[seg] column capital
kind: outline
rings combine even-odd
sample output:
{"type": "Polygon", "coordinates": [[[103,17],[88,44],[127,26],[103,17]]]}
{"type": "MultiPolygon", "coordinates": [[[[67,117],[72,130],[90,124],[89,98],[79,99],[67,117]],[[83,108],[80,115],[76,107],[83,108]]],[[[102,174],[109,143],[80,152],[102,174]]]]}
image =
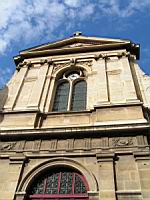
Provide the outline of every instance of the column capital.
{"type": "Polygon", "coordinates": [[[115,154],[113,153],[100,153],[96,154],[96,155],[98,163],[99,162],[113,162],[115,157],[115,154]]]}
{"type": "Polygon", "coordinates": [[[26,159],[26,156],[11,156],[10,158],[9,156],[10,164],[21,164],[26,161],[27,157],[26,159]]]}
{"type": "Polygon", "coordinates": [[[19,191],[21,192],[16,192],[15,196],[15,200],[24,200],[26,195],[26,192],[24,191],[19,191]]]}
{"type": "Polygon", "coordinates": [[[88,191],[89,200],[99,200],[99,192],[95,191],[88,191]]]}
{"type": "Polygon", "coordinates": [[[133,154],[136,160],[150,160],[150,155],[149,151],[144,151],[146,152],[142,151],[144,152],[134,152],[133,154]]]}

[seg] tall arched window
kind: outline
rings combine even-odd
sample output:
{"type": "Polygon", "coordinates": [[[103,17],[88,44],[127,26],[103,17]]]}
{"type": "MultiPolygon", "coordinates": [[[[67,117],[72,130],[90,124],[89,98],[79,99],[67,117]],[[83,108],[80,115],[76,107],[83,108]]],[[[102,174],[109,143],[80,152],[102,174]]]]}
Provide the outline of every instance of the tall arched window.
{"type": "Polygon", "coordinates": [[[59,84],[58,85],[56,91],[56,93],[53,107],[53,111],[66,111],[68,106],[69,89],[69,82],[63,82],[59,84]]]}
{"type": "Polygon", "coordinates": [[[63,168],[59,169],[53,170],[53,172],[49,171],[46,172],[40,176],[36,178],[30,187],[28,196],[30,200],[35,200],[54,199],[71,199],[75,200],[76,199],[80,200],[84,199],[88,200],[88,196],[87,192],[89,189],[86,181],[84,177],[79,173],[71,169],[64,169],[63,168]]]}
{"type": "Polygon", "coordinates": [[[52,110],[55,111],[61,112],[66,111],[76,111],[85,110],[86,108],[87,89],[87,86],[86,81],[84,75],[82,71],[78,69],[79,70],[74,70],[70,72],[65,72],[62,77],[58,80],[57,79],[57,84],[54,101],[52,110]]]}
{"type": "Polygon", "coordinates": [[[82,110],[86,108],[86,94],[87,90],[86,83],[85,81],[80,81],[76,83],[73,86],[72,99],[71,106],[71,110],[82,110]]]}

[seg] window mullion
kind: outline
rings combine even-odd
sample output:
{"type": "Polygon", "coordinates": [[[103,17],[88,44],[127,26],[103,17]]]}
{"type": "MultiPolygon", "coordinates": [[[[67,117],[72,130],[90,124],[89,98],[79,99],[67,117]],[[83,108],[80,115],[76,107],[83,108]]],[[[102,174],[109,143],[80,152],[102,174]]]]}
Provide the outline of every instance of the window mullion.
{"type": "Polygon", "coordinates": [[[75,173],[73,173],[72,188],[72,192],[74,195],[75,191],[75,173]]]}
{"type": "Polygon", "coordinates": [[[61,171],[59,174],[58,181],[58,194],[60,194],[61,184],[61,173],[62,175],[61,171]]]}
{"type": "Polygon", "coordinates": [[[70,111],[71,107],[72,95],[73,86],[73,82],[72,81],[68,81],[70,82],[70,88],[69,93],[68,104],[67,111],[70,111]]]}
{"type": "Polygon", "coordinates": [[[44,186],[43,190],[44,194],[46,193],[47,183],[47,181],[48,177],[46,177],[44,181],[44,186]]]}

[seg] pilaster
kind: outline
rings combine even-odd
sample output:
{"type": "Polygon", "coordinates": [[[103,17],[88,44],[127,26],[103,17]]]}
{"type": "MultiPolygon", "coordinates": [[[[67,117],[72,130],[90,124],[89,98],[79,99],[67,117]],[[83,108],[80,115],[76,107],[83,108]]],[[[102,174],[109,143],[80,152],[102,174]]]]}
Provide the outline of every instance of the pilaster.
{"type": "MultiPolygon", "coordinates": [[[[95,76],[97,77],[95,81],[96,81],[96,88],[93,90],[97,93],[94,95],[96,99],[95,101],[96,105],[108,104],[109,99],[108,98],[108,89],[106,73],[105,64],[106,66],[105,62],[105,58],[101,57],[99,59],[95,60],[93,60],[93,68],[96,72],[96,75],[95,76]]],[[[92,84],[91,84],[92,87],[94,85],[92,84]]],[[[91,93],[88,95],[91,96],[91,93]]],[[[94,89],[92,88],[91,88],[92,90],[94,89]]],[[[90,88],[90,84],[89,86],[90,88]]]]}
{"type": "Polygon", "coordinates": [[[99,181],[100,199],[103,200],[116,200],[115,190],[114,173],[114,154],[97,154],[97,160],[99,167],[99,181]]]}
{"type": "Polygon", "coordinates": [[[34,83],[34,88],[33,88],[31,96],[30,95],[29,101],[27,107],[34,108],[38,108],[41,96],[42,96],[43,88],[45,82],[46,76],[46,75],[48,71],[49,64],[47,62],[43,64],[40,68],[38,78],[36,81],[35,85],[34,83]]]}
{"type": "MultiPolygon", "coordinates": [[[[45,100],[43,108],[45,111],[45,112],[49,112],[47,111],[51,110],[54,96],[55,96],[55,87],[54,89],[55,79],[56,77],[53,76],[53,70],[54,66],[52,63],[49,68],[49,69],[46,82],[47,82],[47,91],[44,91],[46,92],[42,95],[45,95],[46,98],[43,100],[45,100]]],[[[44,96],[43,97],[44,99],[44,96]]]]}
{"type": "Polygon", "coordinates": [[[149,191],[150,185],[150,155],[149,151],[142,151],[140,152],[135,152],[134,155],[137,165],[140,179],[141,190],[141,194],[142,198],[141,199],[145,200],[149,200],[150,194],[150,189],[149,191]]]}
{"type": "MultiPolygon", "coordinates": [[[[15,192],[19,183],[20,178],[23,166],[25,159],[25,157],[23,156],[13,156],[8,159],[10,160],[7,160],[8,164],[7,166],[5,165],[1,166],[6,168],[3,168],[4,173],[5,177],[5,180],[3,180],[3,177],[0,177],[1,182],[3,186],[2,191],[0,191],[1,195],[0,196],[0,200],[14,200],[14,198],[15,192]]],[[[6,161],[6,158],[2,158],[0,159],[5,159],[6,161]]]]}
{"type": "Polygon", "coordinates": [[[124,86],[122,78],[122,70],[120,60],[117,55],[116,56],[106,57],[106,66],[107,74],[108,84],[109,98],[111,103],[125,102],[124,90],[124,86]]]}
{"type": "Polygon", "coordinates": [[[17,98],[19,95],[21,87],[24,81],[24,79],[27,73],[28,69],[28,68],[26,65],[24,66],[18,71],[16,71],[15,75],[14,75],[11,83],[10,84],[9,86],[8,84],[8,96],[7,101],[4,107],[5,110],[12,110],[16,102],[17,98]]]}
{"type": "Polygon", "coordinates": [[[124,55],[120,58],[123,70],[123,78],[125,85],[124,92],[125,90],[126,101],[129,102],[137,101],[137,96],[135,87],[133,79],[131,72],[129,61],[127,56],[129,55],[124,54],[126,55],[124,55]]]}

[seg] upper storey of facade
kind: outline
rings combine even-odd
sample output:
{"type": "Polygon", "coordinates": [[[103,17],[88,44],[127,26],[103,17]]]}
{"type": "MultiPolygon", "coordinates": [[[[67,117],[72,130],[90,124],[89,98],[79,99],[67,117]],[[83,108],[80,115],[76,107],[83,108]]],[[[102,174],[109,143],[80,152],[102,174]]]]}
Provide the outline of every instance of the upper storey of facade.
{"type": "Polygon", "coordinates": [[[16,65],[16,71],[8,84],[0,94],[1,102],[0,108],[1,112],[0,126],[2,130],[9,129],[17,129],[52,128],[98,126],[119,124],[142,123],[144,124],[148,122],[143,112],[143,108],[150,108],[150,77],[146,76],[140,69],[136,61],[139,57],[139,45],[135,44],[128,40],[112,39],[89,37],[85,37],[75,33],[73,37],[22,51],[18,56],[14,57],[16,65]]]}

